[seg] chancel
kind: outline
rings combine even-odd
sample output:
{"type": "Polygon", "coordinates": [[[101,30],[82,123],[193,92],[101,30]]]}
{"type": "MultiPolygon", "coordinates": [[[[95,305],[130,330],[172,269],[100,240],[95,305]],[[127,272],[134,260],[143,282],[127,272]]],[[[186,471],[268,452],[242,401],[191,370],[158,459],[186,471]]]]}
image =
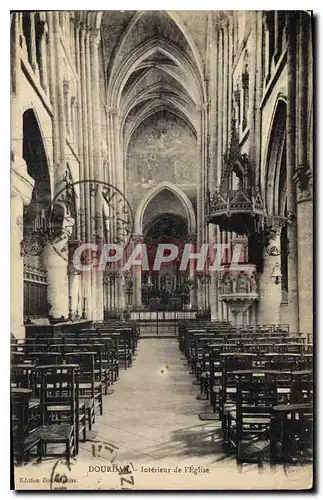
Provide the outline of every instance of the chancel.
{"type": "MultiPolygon", "coordinates": [[[[76,468],[89,459],[90,482],[83,484],[84,489],[123,489],[115,481],[121,466],[129,488],[145,489],[145,477],[153,489],[239,489],[242,464],[277,466],[282,490],[290,486],[284,474],[286,464],[299,464],[304,478],[299,488],[308,488],[311,481],[313,413],[313,274],[312,270],[313,210],[313,53],[312,14],[308,11],[17,11],[11,13],[11,359],[12,434],[17,489],[27,489],[26,469],[37,461],[41,488],[50,488],[41,474],[48,461],[58,457],[76,468]],[[99,459],[117,466],[103,471],[99,459]]],[[[82,489],[70,470],[67,484],[82,489]]],[[[262,488],[261,478],[248,486],[262,488]]],[[[274,481],[264,487],[276,488],[274,481]]]]}

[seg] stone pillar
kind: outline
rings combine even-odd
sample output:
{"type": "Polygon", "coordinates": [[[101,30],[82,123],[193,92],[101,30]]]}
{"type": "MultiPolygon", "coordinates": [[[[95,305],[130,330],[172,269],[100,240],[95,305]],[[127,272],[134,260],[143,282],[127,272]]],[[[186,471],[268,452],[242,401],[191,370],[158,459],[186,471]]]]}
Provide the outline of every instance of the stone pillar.
{"type": "MultiPolygon", "coordinates": [[[[92,83],[92,97],[93,113],[92,117],[93,129],[93,155],[94,159],[93,166],[93,172],[95,179],[103,181],[104,177],[102,170],[101,143],[101,125],[100,116],[101,112],[100,108],[99,55],[100,30],[93,28],[90,32],[90,47],[92,83]]],[[[103,321],[104,314],[103,293],[103,271],[96,269],[93,283],[95,291],[95,309],[93,318],[97,321],[103,321]]],[[[102,198],[100,191],[95,198],[95,205],[96,223],[95,232],[98,243],[103,242],[102,198]]]]}
{"type": "Polygon", "coordinates": [[[308,126],[308,86],[313,83],[308,81],[308,61],[310,57],[308,45],[309,27],[308,13],[298,12],[300,26],[298,38],[299,42],[298,66],[297,73],[303,76],[298,81],[297,106],[298,123],[297,146],[297,166],[294,178],[297,190],[297,245],[298,281],[299,331],[303,333],[313,333],[313,328],[313,220],[313,204],[312,171],[309,164],[310,155],[308,149],[311,145],[312,137],[308,137],[309,133],[308,126]]]}
{"type": "Polygon", "coordinates": [[[51,307],[48,313],[56,319],[63,317],[67,320],[69,312],[69,298],[71,289],[69,286],[68,263],[68,241],[70,234],[66,229],[73,225],[74,219],[65,215],[61,234],[55,241],[47,243],[44,249],[44,260],[46,263],[48,282],[48,301],[51,307]]]}
{"type": "Polygon", "coordinates": [[[33,189],[34,181],[27,173],[26,165],[22,157],[16,153],[12,152],[11,198],[11,232],[10,234],[11,242],[10,250],[11,260],[11,332],[17,339],[21,339],[25,338],[24,319],[23,273],[23,206],[30,204],[33,189]]]}
{"type": "Polygon", "coordinates": [[[118,309],[121,309],[119,310],[124,311],[125,307],[125,302],[126,304],[125,297],[125,278],[123,273],[122,272],[118,278],[118,309]]]}
{"type": "MultiPolygon", "coordinates": [[[[295,30],[296,26],[295,13],[294,11],[287,12],[288,34],[287,61],[287,88],[288,92],[286,124],[286,169],[287,175],[286,179],[287,189],[286,201],[287,207],[287,212],[291,217],[296,218],[296,191],[293,179],[295,173],[296,161],[296,84],[297,80],[296,63],[296,37],[295,30]]],[[[299,328],[298,315],[298,272],[297,265],[298,259],[297,255],[298,249],[298,245],[297,224],[290,224],[288,227],[289,252],[288,257],[288,317],[291,332],[298,332],[299,328]]]]}
{"type": "MultiPolygon", "coordinates": [[[[310,180],[307,189],[302,191],[298,197],[297,212],[298,251],[298,279],[299,285],[298,289],[299,315],[299,331],[302,333],[313,333],[313,215],[312,188],[310,180]]],[[[299,183],[299,190],[301,187],[299,183]]]]}
{"type": "MultiPolygon", "coordinates": [[[[80,65],[80,92],[81,108],[80,113],[81,125],[81,144],[82,148],[81,153],[83,160],[80,172],[81,176],[81,180],[90,180],[89,163],[89,126],[87,108],[87,70],[86,47],[86,28],[81,24],[79,28],[80,42],[79,55],[80,65]]],[[[86,243],[91,242],[91,215],[90,196],[89,183],[86,183],[81,190],[81,201],[83,198],[84,220],[84,226],[83,237],[86,243]]],[[[92,300],[91,273],[86,272],[82,276],[82,307],[84,299],[86,300],[86,312],[89,319],[92,314],[92,300]]]]}
{"type": "MultiPolygon", "coordinates": [[[[133,266],[134,288],[134,304],[135,308],[141,308],[142,304],[142,266],[140,265],[135,265],[137,266],[133,266]]],[[[143,242],[143,235],[141,234],[137,234],[133,236],[133,243],[131,248],[133,249],[138,244],[142,244],[143,242]]]]}
{"type": "Polygon", "coordinates": [[[11,333],[17,338],[21,339],[25,338],[24,319],[23,278],[23,206],[29,204],[31,200],[35,180],[28,175],[25,161],[22,157],[23,138],[22,115],[23,111],[20,106],[21,99],[20,76],[21,72],[20,61],[21,48],[20,47],[20,41],[23,42],[22,21],[22,13],[12,13],[12,33],[13,41],[11,62],[12,78],[11,125],[12,123],[11,154],[11,210],[10,253],[11,257],[10,261],[11,269],[11,324],[10,322],[11,333]]]}
{"type": "MultiPolygon", "coordinates": [[[[74,317],[77,311],[79,316],[81,316],[82,308],[81,298],[82,288],[82,273],[74,267],[73,262],[69,261],[68,266],[68,287],[69,307],[69,311],[74,317]]],[[[79,246],[79,238],[75,241],[69,241],[69,253],[70,259],[75,252],[79,246]]]]}
{"type": "MultiPolygon", "coordinates": [[[[91,62],[91,46],[92,30],[87,27],[85,30],[85,79],[87,92],[86,93],[87,124],[88,128],[88,142],[87,173],[87,179],[92,180],[96,179],[94,155],[94,139],[93,118],[95,115],[95,111],[93,108],[93,101],[92,96],[93,88],[91,62]]],[[[89,294],[90,296],[88,312],[92,319],[95,319],[96,315],[96,290],[97,274],[95,268],[89,275],[89,294]]],[[[89,217],[88,221],[89,227],[89,239],[91,242],[95,242],[95,226],[96,198],[97,198],[92,191],[87,194],[89,201],[89,217]]]]}
{"type": "Polygon", "coordinates": [[[10,251],[11,259],[11,333],[13,333],[16,338],[24,338],[25,334],[23,325],[24,321],[23,280],[23,258],[21,254],[21,248],[20,244],[23,239],[23,201],[19,193],[13,192],[11,195],[11,247],[10,251]]]}
{"type": "Polygon", "coordinates": [[[68,279],[68,285],[69,307],[69,313],[72,312],[72,317],[75,317],[76,313],[80,316],[81,314],[81,299],[80,295],[81,277],[79,273],[73,272],[69,272],[68,279]]]}
{"type": "Polygon", "coordinates": [[[279,274],[281,269],[280,264],[281,257],[280,256],[280,227],[276,227],[272,232],[267,245],[263,250],[263,271],[259,276],[259,299],[257,319],[257,324],[277,324],[281,323],[281,277],[274,278],[272,274],[279,274]]]}
{"type": "MultiPolygon", "coordinates": [[[[192,309],[196,309],[197,305],[197,291],[194,283],[193,286],[190,290],[189,294],[190,302],[190,306],[192,309]]],[[[191,282],[194,282],[195,280],[195,272],[194,261],[191,260],[189,263],[189,278],[191,282]]]]}

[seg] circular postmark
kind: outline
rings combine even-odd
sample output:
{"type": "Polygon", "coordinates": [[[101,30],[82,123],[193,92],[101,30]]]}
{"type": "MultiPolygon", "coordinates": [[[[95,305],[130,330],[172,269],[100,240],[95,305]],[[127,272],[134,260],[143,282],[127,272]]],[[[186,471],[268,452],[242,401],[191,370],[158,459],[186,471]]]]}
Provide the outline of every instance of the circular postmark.
{"type": "Polygon", "coordinates": [[[45,246],[49,242],[57,254],[68,263],[70,263],[73,253],[80,244],[84,243],[102,245],[109,243],[121,245],[125,249],[131,240],[134,229],[134,216],[129,202],[120,190],[115,186],[107,182],[96,180],[82,180],[74,182],[65,179],[64,185],[56,194],[42,218],[33,223],[37,228],[27,232],[28,242],[22,241],[22,254],[39,255],[44,251],[45,246]]]}
{"type": "Polygon", "coordinates": [[[73,252],[81,243],[96,243],[100,245],[107,243],[112,243],[120,245],[125,249],[130,242],[134,229],[134,216],[129,202],[120,190],[115,186],[106,182],[97,180],[88,180],[67,183],[55,196],[51,204],[51,234],[50,241],[55,251],[67,262],[71,262],[71,255],[69,255],[68,240],[73,239],[73,243],[69,245],[73,252]],[[74,225],[77,224],[79,240],[70,237],[75,234],[74,225]],[[85,206],[76,200],[83,197],[85,206]]]}

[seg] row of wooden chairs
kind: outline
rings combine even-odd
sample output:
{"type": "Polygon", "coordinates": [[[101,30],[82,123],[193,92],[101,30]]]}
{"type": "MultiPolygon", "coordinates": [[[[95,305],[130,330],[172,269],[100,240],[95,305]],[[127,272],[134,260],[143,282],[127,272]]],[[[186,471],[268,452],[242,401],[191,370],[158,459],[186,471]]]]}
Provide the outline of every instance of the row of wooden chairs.
{"type": "Polygon", "coordinates": [[[261,443],[265,443],[265,447],[274,463],[278,460],[277,446],[272,444],[273,438],[277,440],[278,416],[281,412],[285,417],[285,428],[289,433],[286,441],[286,430],[281,435],[283,459],[287,460],[286,444],[292,439],[291,426],[286,425],[286,420],[294,420],[298,426],[300,413],[289,411],[296,406],[305,405],[301,411],[302,421],[307,423],[303,427],[304,432],[301,437],[300,427],[293,434],[304,442],[304,433],[309,435],[312,427],[312,416],[311,404],[313,397],[312,345],[308,344],[303,337],[288,334],[288,328],[276,327],[259,329],[251,328],[234,335],[228,325],[218,325],[212,328],[208,322],[206,329],[200,322],[199,328],[182,327],[180,347],[187,359],[189,369],[196,379],[195,383],[200,386],[200,398],[209,400],[213,413],[211,419],[218,418],[221,423],[225,448],[235,450],[237,462],[259,459],[263,451],[261,443]],[[246,440],[247,447],[243,446],[246,440]]]}
{"type": "Polygon", "coordinates": [[[119,378],[119,360],[123,355],[124,368],[131,366],[139,336],[133,333],[134,328],[122,324],[124,332],[110,331],[110,326],[102,325],[100,329],[66,334],[62,338],[52,339],[46,337],[30,338],[22,342],[17,341],[12,343],[11,381],[13,441],[15,456],[18,463],[22,463],[35,448],[39,459],[48,453],[48,445],[64,445],[66,460],[78,453],[80,440],[85,441],[91,434],[97,413],[103,414],[103,393],[107,394],[107,389],[119,378]]]}

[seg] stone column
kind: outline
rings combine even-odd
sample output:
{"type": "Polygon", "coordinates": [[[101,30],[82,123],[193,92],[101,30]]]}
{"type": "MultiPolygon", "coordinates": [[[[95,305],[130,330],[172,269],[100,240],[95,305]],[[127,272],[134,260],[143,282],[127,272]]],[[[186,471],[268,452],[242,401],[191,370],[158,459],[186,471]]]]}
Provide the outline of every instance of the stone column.
{"type": "MultiPolygon", "coordinates": [[[[142,304],[142,269],[141,265],[137,265],[133,267],[134,285],[134,304],[136,308],[141,308],[142,304]]],[[[137,244],[142,244],[143,242],[143,235],[141,234],[136,234],[133,238],[133,242],[132,249],[133,247],[134,249],[137,244]]]]}
{"type": "Polygon", "coordinates": [[[34,180],[28,175],[26,165],[23,159],[19,154],[12,152],[11,197],[11,230],[10,234],[11,242],[10,248],[11,262],[11,333],[18,339],[22,339],[25,337],[24,321],[24,306],[23,283],[23,206],[30,203],[32,195],[34,180]]]}
{"type": "Polygon", "coordinates": [[[125,278],[123,273],[121,273],[118,279],[118,309],[121,309],[119,310],[124,311],[125,307],[125,302],[126,304],[125,297],[125,290],[124,292],[125,286],[125,278]]]}
{"type": "Polygon", "coordinates": [[[302,333],[313,333],[313,211],[311,174],[309,171],[308,176],[309,177],[307,186],[302,186],[299,180],[297,185],[299,192],[298,196],[297,213],[298,253],[298,279],[299,285],[298,289],[299,323],[299,331],[302,333]]]}
{"type": "MultiPolygon", "coordinates": [[[[94,146],[93,139],[94,141],[93,118],[96,112],[93,108],[93,101],[92,96],[93,88],[91,64],[91,52],[90,48],[91,44],[91,32],[92,30],[87,27],[85,29],[85,40],[84,67],[85,75],[86,97],[87,125],[88,129],[87,134],[88,147],[87,152],[87,180],[95,180],[94,154],[93,156],[94,146]]],[[[89,216],[87,222],[89,225],[89,241],[95,242],[95,226],[96,196],[94,196],[89,187],[89,190],[86,195],[89,201],[89,216]]],[[[89,289],[89,302],[88,313],[93,320],[96,315],[96,270],[93,270],[93,272],[89,273],[88,281],[89,289]]]]}
{"type": "MultiPolygon", "coordinates": [[[[80,84],[79,95],[81,106],[80,112],[81,130],[80,141],[82,160],[82,167],[80,170],[80,179],[86,181],[91,179],[89,160],[90,149],[89,142],[90,126],[88,118],[88,104],[87,95],[88,91],[87,82],[87,70],[88,66],[87,55],[87,29],[82,23],[79,27],[80,44],[79,49],[80,73],[80,84]]],[[[89,183],[80,186],[81,202],[83,199],[82,209],[84,209],[84,224],[83,239],[86,243],[90,243],[92,238],[91,221],[91,201],[89,183]]],[[[91,273],[87,272],[82,274],[82,305],[85,298],[86,301],[86,313],[88,318],[92,318],[92,294],[91,273]]]]}
{"type": "Polygon", "coordinates": [[[309,17],[307,13],[303,12],[298,12],[299,26],[299,31],[298,35],[299,43],[298,66],[297,71],[302,77],[299,81],[297,100],[298,130],[297,139],[297,164],[294,180],[297,190],[297,247],[298,269],[298,291],[299,321],[299,331],[303,333],[313,333],[313,227],[313,202],[312,173],[309,162],[311,161],[310,154],[308,150],[311,145],[312,137],[308,137],[309,133],[308,126],[308,86],[313,84],[311,80],[312,74],[308,79],[310,53],[311,47],[308,41],[309,35],[309,17]]]}
{"type": "MultiPolygon", "coordinates": [[[[209,58],[209,95],[213,97],[210,99],[209,116],[209,133],[210,137],[209,146],[209,189],[211,193],[217,190],[217,169],[218,135],[217,118],[218,96],[218,32],[213,23],[212,13],[208,13],[210,27],[209,28],[211,32],[209,36],[210,43],[208,56],[209,58]]],[[[211,280],[209,285],[210,293],[210,300],[211,316],[212,320],[218,320],[218,300],[217,277],[217,271],[211,271],[211,280]]],[[[209,224],[209,242],[210,248],[213,247],[217,240],[217,227],[213,224],[209,224]]]]}
{"type": "Polygon", "coordinates": [[[69,284],[69,289],[68,291],[70,303],[70,307],[73,317],[77,313],[80,317],[81,313],[81,277],[79,273],[73,272],[69,272],[68,282],[69,284]]]}
{"type": "MultiPolygon", "coordinates": [[[[92,117],[93,131],[93,155],[94,159],[93,166],[93,173],[96,179],[103,181],[104,177],[102,170],[101,143],[100,97],[99,55],[100,30],[93,28],[90,32],[90,46],[92,85],[92,97],[93,113],[92,117]]],[[[104,312],[103,297],[103,272],[96,268],[94,284],[96,301],[94,319],[97,321],[103,321],[104,312]]],[[[102,199],[100,188],[95,200],[96,225],[95,230],[97,240],[99,244],[103,241],[102,199]]]]}
{"type": "Polygon", "coordinates": [[[23,111],[20,106],[21,99],[20,78],[21,71],[20,64],[20,57],[21,51],[20,44],[24,39],[22,29],[22,13],[12,13],[12,33],[13,41],[11,63],[12,91],[11,112],[12,135],[11,142],[11,215],[10,221],[11,225],[10,237],[11,293],[11,322],[10,324],[11,332],[17,339],[21,339],[25,338],[24,319],[23,272],[23,206],[29,204],[31,200],[35,180],[28,175],[25,161],[22,157],[23,138],[22,115],[23,111]]]}
{"type": "Polygon", "coordinates": [[[56,319],[63,317],[67,320],[69,311],[69,297],[70,293],[68,269],[68,242],[71,232],[71,228],[75,221],[65,213],[64,221],[61,233],[55,241],[49,242],[46,245],[44,249],[44,260],[46,263],[48,282],[48,301],[51,306],[49,313],[56,319]]]}
{"type": "Polygon", "coordinates": [[[267,246],[263,250],[263,271],[259,276],[259,299],[257,321],[258,324],[277,324],[281,323],[281,278],[273,278],[273,274],[279,274],[281,268],[280,263],[281,259],[280,252],[280,235],[281,227],[277,226],[271,233],[267,246]]]}
{"type": "MultiPolygon", "coordinates": [[[[287,212],[291,217],[296,218],[296,191],[293,177],[295,173],[296,161],[296,86],[297,79],[296,64],[296,36],[295,32],[296,24],[295,13],[291,11],[287,13],[288,38],[287,57],[287,87],[288,92],[286,124],[286,166],[287,178],[286,176],[287,192],[286,200],[287,208],[287,212]]],[[[291,332],[297,332],[299,329],[298,314],[298,259],[297,255],[298,249],[297,223],[288,225],[288,239],[289,243],[288,266],[288,309],[287,313],[291,332]]]]}
{"type": "Polygon", "coordinates": [[[23,239],[23,200],[20,195],[20,194],[14,191],[11,195],[11,247],[10,251],[11,259],[11,333],[17,338],[24,338],[25,334],[23,325],[24,321],[23,278],[23,257],[21,254],[21,248],[20,244],[23,239]]]}

